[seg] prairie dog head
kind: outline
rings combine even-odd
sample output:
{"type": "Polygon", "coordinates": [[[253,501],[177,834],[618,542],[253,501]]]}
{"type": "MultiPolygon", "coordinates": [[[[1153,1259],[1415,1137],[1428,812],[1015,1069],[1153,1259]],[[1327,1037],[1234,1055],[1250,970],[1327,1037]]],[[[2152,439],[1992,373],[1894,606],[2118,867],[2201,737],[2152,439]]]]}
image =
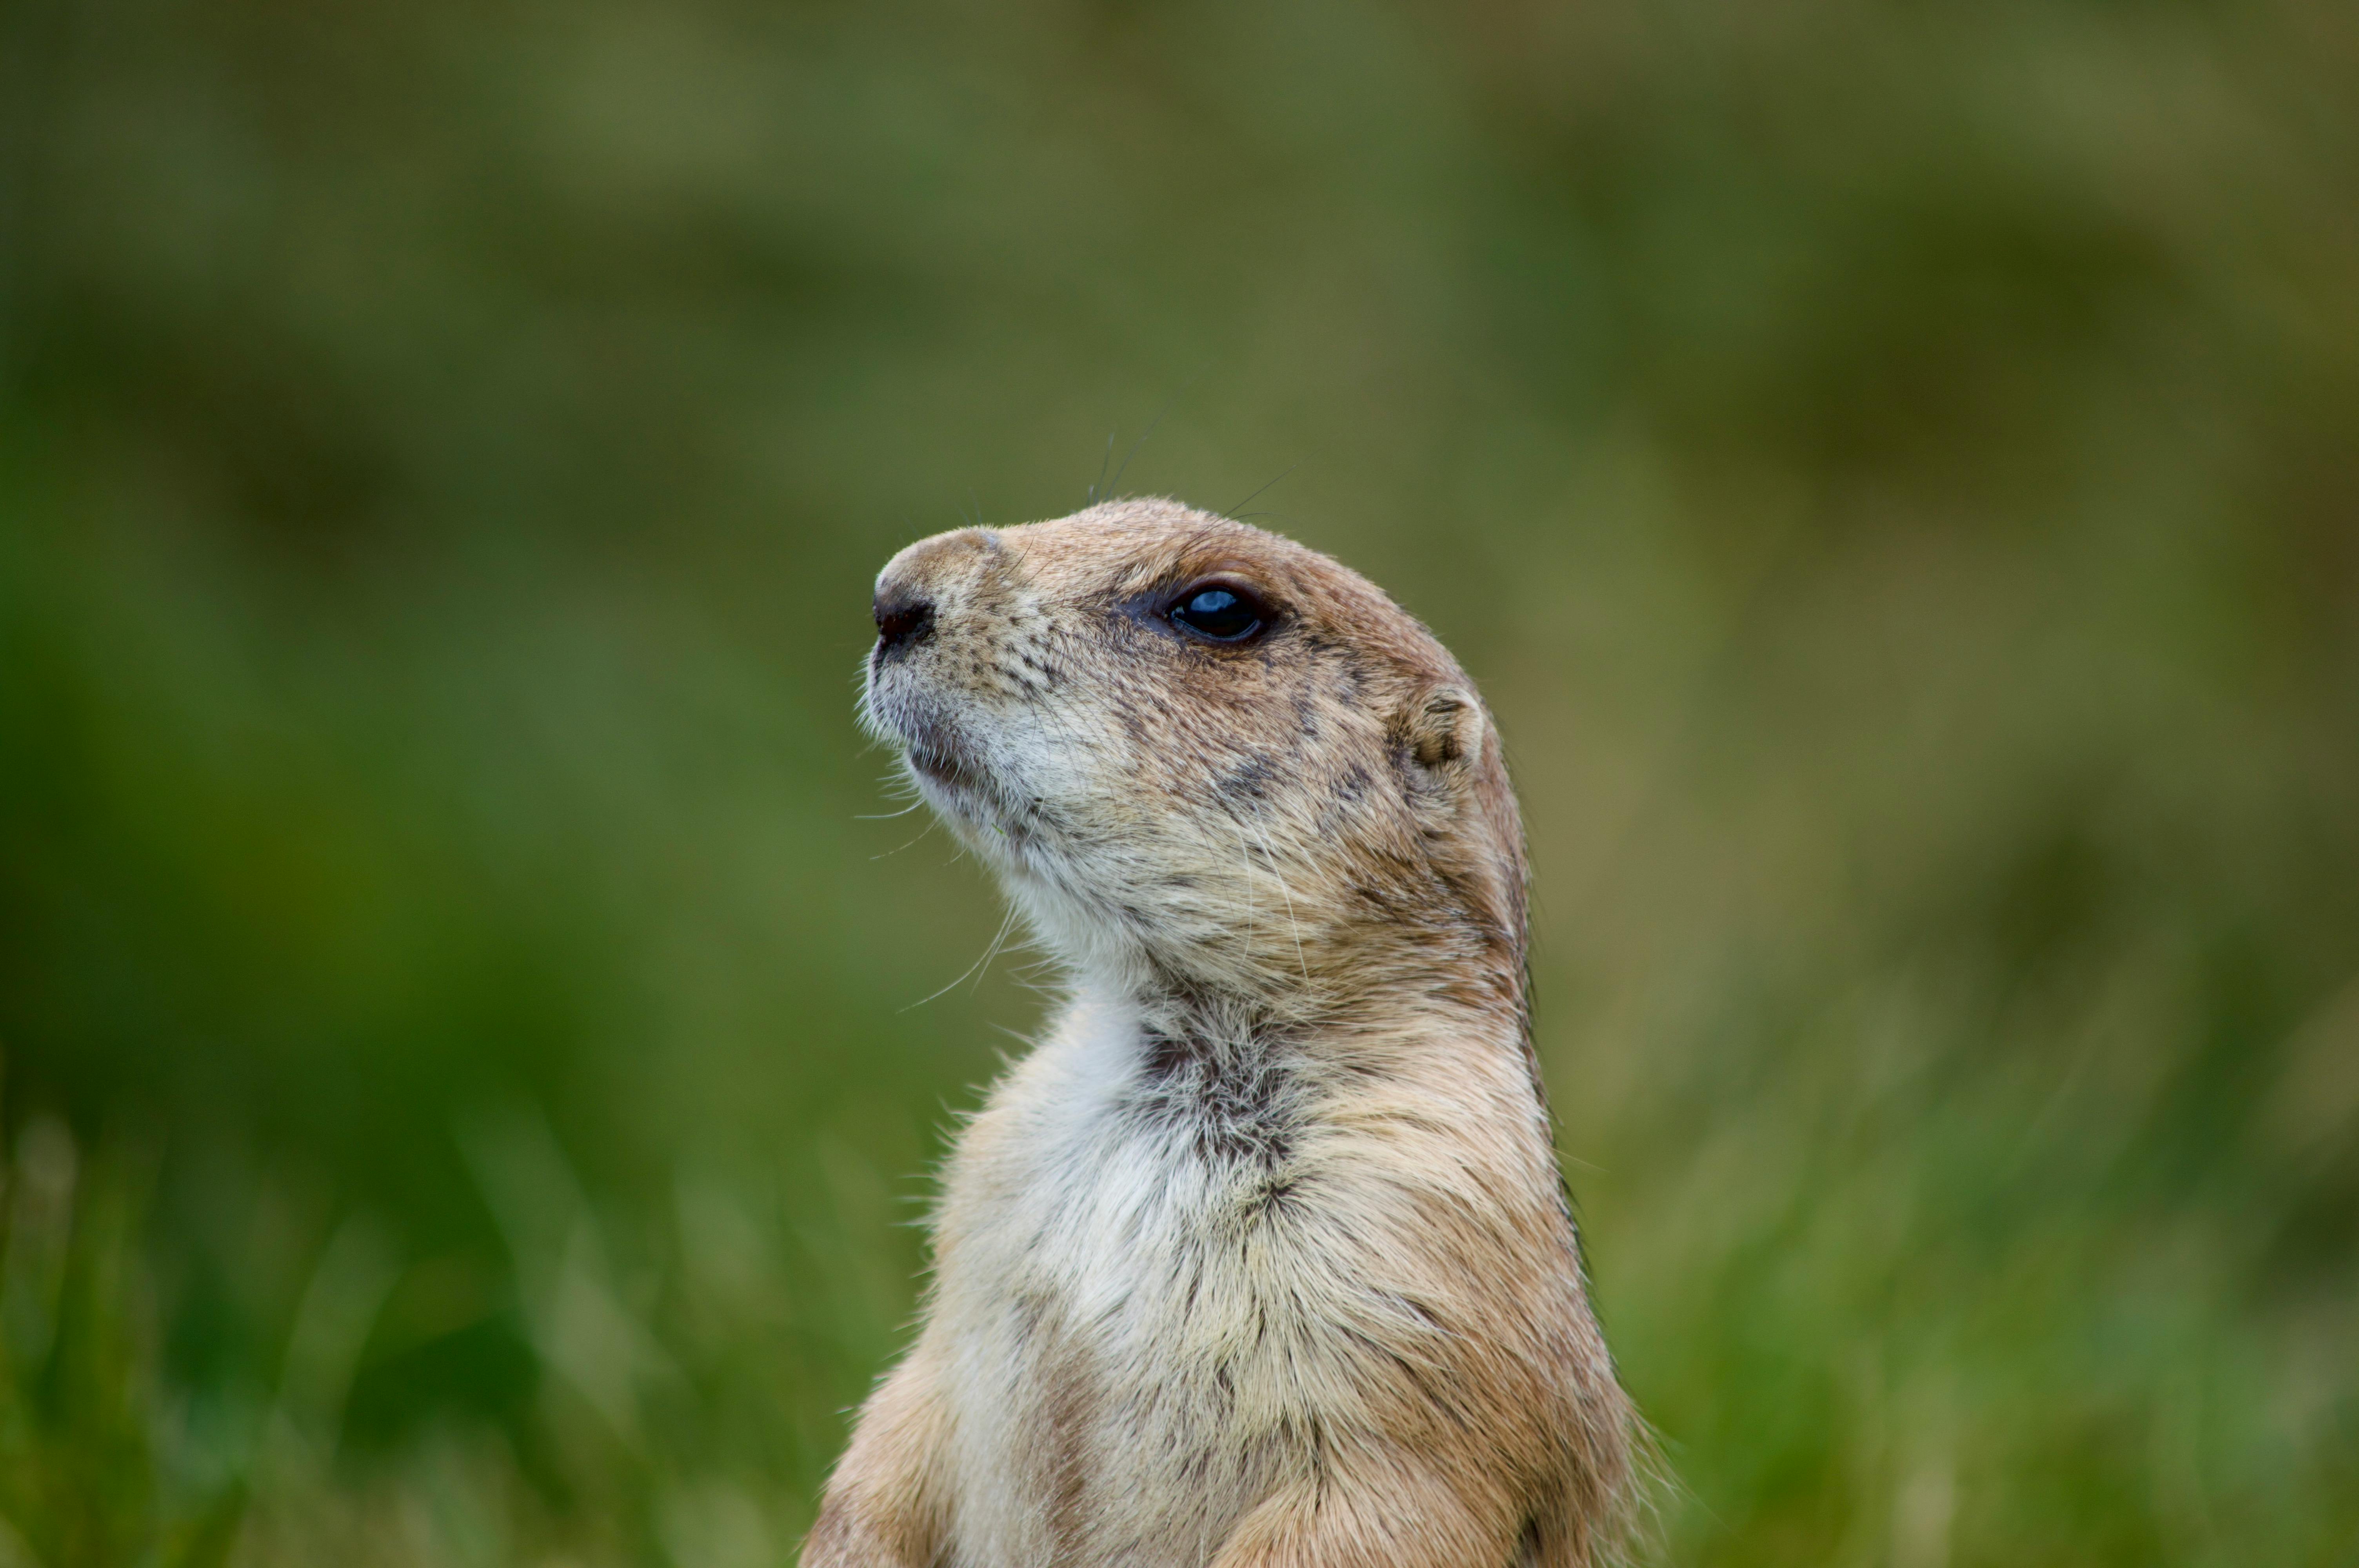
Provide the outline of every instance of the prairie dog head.
{"type": "Polygon", "coordinates": [[[878,576],[863,713],[871,730],[897,745],[922,796],[996,872],[1039,935],[1085,981],[1142,994],[1235,1000],[1265,1012],[1315,1015],[1378,986],[1479,1006],[1517,995],[1525,916],[1520,830],[1495,729],[1463,672],[1428,632],[1367,581],[1322,555],[1267,532],[1165,501],[1110,503],[1054,522],[942,534],[907,547],[878,576]]]}

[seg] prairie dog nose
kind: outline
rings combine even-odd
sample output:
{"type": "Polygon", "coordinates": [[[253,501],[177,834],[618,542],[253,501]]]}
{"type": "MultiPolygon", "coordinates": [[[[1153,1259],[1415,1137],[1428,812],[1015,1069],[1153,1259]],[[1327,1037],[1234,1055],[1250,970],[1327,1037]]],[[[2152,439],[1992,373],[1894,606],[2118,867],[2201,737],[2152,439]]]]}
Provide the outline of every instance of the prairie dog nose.
{"type": "Polygon", "coordinates": [[[877,652],[881,657],[924,640],[932,632],[936,612],[931,600],[907,585],[895,584],[890,589],[880,587],[872,608],[878,634],[877,652]]]}
{"type": "Polygon", "coordinates": [[[872,611],[878,633],[877,654],[884,657],[921,643],[932,633],[944,589],[958,575],[959,566],[996,547],[996,539],[985,530],[964,529],[918,541],[895,557],[878,576],[872,611]]]}

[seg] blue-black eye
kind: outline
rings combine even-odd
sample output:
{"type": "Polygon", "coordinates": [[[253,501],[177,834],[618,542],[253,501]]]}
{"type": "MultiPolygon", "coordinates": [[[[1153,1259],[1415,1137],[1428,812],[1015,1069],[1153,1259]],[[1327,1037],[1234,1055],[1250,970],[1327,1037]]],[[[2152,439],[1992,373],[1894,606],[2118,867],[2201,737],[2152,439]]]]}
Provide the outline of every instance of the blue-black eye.
{"type": "Polygon", "coordinates": [[[1212,584],[1186,590],[1169,612],[1170,620],[1186,630],[1211,640],[1227,643],[1245,642],[1262,629],[1267,617],[1263,606],[1244,590],[1228,585],[1212,584]]]}

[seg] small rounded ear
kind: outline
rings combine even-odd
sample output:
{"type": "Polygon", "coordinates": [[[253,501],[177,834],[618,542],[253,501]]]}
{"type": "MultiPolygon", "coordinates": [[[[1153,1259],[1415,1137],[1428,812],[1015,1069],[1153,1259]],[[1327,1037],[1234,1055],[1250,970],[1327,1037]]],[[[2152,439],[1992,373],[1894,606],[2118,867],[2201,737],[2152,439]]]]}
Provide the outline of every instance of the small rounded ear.
{"type": "Polygon", "coordinates": [[[1445,686],[1430,691],[1412,706],[1405,720],[1409,754],[1418,764],[1429,770],[1440,770],[1454,764],[1470,763],[1480,757],[1485,728],[1484,713],[1472,693],[1457,686],[1445,686]]]}

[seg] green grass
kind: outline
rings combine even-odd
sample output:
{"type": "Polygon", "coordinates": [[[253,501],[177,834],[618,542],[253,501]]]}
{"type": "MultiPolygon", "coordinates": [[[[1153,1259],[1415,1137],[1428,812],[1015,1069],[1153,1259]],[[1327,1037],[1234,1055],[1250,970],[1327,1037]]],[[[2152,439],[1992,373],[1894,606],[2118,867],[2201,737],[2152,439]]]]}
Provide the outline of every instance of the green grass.
{"type": "Polygon", "coordinates": [[[1539,1040],[1612,1340],[1668,1457],[1661,1559],[1716,1568],[2359,1563],[2359,22],[2328,3],[1583,7],[745,5],[193,7],[31,1],[0,16],[0,1564],[765,1564],[788,1561],[853,1406],[905,1336],[943,1131],[1041,1010],[1016,957],[951,988],[999,922],[983,877],[889,798],[850,714],[870,573],[919,532],[1067,512],[1167,404],[1120,486],[1248,509],[1368,571],[1460,652],[1503,719],[1535,854],[1539,1040]]]}

